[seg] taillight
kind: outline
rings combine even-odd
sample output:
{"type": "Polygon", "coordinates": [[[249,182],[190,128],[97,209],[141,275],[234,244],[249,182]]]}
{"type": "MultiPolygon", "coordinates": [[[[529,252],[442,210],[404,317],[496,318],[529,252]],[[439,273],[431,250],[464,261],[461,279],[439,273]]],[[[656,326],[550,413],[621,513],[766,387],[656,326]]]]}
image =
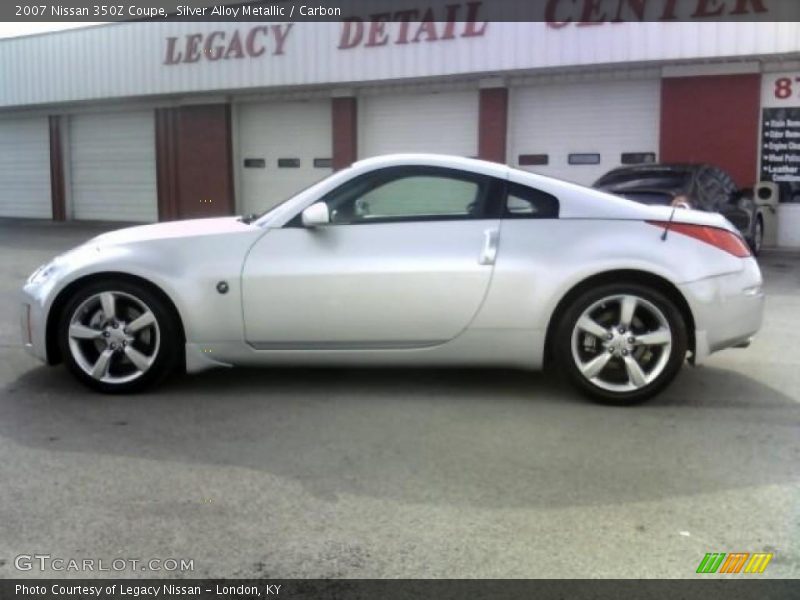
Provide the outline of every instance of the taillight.
{"type": "Polygon", "coordinates": [[[728,230],[711,226],[690,224],[676,222],[656,221],[646,221],[650,224],[663,229],[668,229],[671,234],[673,232],[685,235],[709,244],[740,258],[745,258],[751,256],[751,252],[748,246],[740,236],[728,230]]]}

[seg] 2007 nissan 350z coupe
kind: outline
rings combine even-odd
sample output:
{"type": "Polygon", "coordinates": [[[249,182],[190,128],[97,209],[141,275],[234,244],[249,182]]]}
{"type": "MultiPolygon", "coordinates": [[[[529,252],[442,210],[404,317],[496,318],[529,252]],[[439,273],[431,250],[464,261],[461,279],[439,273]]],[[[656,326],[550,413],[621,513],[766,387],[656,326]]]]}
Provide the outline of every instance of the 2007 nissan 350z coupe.
{"type": "Polygon", "coordinates": [[[687,357],[695,364],[722,348],[746,345],[761,325],[764,302],[760,269],[736,229],[719,214],[644,205],[579,186],[492,163],[439,155],[395,155],[364,160],[336,173],[256,218],[227,217],[144,225],[101,235],[37,268],[23,288],[21,325],[25,345],[31,353],[50,364],[63,361],[78,380],[102,392],[133,392],[154,384],[179,367],[194,372],[212,367],[242,365],[304,365],[503,366],[534,370],[551,363],[582,391],[605,403],[632,404],[655,395],[673,379],[687,357]]]}

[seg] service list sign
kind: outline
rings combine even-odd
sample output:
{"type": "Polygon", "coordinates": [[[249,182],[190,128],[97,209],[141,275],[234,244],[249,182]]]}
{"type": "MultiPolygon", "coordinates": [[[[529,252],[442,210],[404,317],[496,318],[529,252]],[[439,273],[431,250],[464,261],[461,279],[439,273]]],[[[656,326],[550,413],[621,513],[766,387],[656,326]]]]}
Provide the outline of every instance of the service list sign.
{"type": "Polygon", "coordinates": [[[771,181],[779,184],[783,196],[788,195],[789,191],[800,186],[800,72],[795,73],[780,73],[765,75],[763,79],[762,100],[762,130],[760,176],[761,181],[771,181]]]}
{"type": "Polygon", "coordinates": [[[790,108],[766,108],[763,112],[762,144],[761,181],[772,181],[777,183],[788,182],[800,182],[800,107],[790,108]]]}

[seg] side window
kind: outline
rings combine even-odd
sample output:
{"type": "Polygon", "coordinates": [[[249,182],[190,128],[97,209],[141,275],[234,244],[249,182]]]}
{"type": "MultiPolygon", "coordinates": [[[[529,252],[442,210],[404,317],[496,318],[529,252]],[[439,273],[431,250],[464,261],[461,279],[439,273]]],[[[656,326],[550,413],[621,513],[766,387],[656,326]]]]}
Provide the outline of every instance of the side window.
{"type": "Polygon", "coordinates": [[[503,218],[546,219],[558,218],[559,210],[559,204],[557,198],[549,194],[533,188],[514,183],[509,183],[503,218]]]}
{"type": "Polygon", "coordinates": [[[487,189],[489,184],[488,180],[479,176],[454,170],[431,167],[400,167],[387,169],[368,174],[346,184],[330,193],[324,200],[328,205],[332,224],[359,224],[404,221],[469,219],[482,218],[487,189]]]}

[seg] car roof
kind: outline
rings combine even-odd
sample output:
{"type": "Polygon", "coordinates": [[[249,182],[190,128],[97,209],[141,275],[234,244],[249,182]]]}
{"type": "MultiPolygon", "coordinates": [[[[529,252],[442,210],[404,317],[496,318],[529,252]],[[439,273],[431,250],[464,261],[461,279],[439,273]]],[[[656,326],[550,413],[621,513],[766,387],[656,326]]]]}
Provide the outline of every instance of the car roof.
{"type": "Polygon", "coordinates": [[[378,168],[394,166],[433,166],[465,170],[503,178],[507,177],[510,169],[507,165],[473,158],[433,153],[402,153],[377,156],[363,159],[353,163],[352,168],[359,170],[373,170],[378,168]]]}

